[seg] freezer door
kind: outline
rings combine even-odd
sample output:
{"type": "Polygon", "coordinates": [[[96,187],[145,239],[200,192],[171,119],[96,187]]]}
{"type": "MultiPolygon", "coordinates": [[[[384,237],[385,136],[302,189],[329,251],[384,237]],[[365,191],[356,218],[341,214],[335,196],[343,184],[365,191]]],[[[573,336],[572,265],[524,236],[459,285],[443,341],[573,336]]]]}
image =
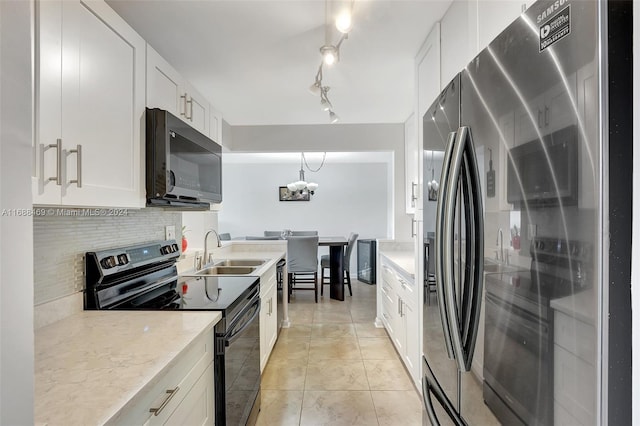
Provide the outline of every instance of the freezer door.
{"type": "Polygon", "coordinates": [[[468,424],[491,424],[487,417],[493,411],[501,423],[512,424],[515,417],[525,424],[592,424],[598,415],[597,402],[599,335],[597,323],[601,283],[600,198],[601,166],[597,10],[599,1],[538,1],[500,35],[466,67],[461,76],[461,124],[472,130],[483,186],[485,263],[493,268],[484,272],[485,295],[481,312],[478,349],[470,372],[461,374],[460,413],[468,424]],[[534,243],[541,238],[555,241],[553,254],[548,247],[536,247],[534,243]],[[554,259],[555,263],[545,263],[545,258],[554,259]],[[482,382],[485,394],[478,388],[482,382]],[[577,178],[577,186],[569,184],[577,178]]]}

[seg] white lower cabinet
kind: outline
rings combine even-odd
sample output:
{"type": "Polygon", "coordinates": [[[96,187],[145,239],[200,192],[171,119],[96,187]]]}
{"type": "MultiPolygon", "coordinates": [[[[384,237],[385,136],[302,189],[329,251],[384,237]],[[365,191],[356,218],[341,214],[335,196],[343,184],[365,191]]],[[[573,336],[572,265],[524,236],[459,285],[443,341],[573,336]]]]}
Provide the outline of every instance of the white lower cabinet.
{"type": "Polygon", "coordinates": [[[214,334],[212,329],[195,340],[187,350],[172,362],[173,366],[163,374],[155,379],[154,383],[133,398],[123,409],[120,413],[112,418],[107,424],[114,425],[195,425],[214,425],[215,420],[214,375],[214,334]]]}
{"type": "Polygon", "coordinates": [[[420,383],[420,356],[421,352],[420,339],[420,319],[418,310],[421,306],[417,304],[417,294],[414,287],[414,280],[404,271],[397,268],[382,255],[380,256],[381,274],[382,321],[402,360],[415,383],[420,383]]]}
{"type": "MultiPolygon", "coordinates": [[[[215,417],[214,406],[214,371],[213,364],[210,364],[206,371],[201,376],[193,387],[163,425],[186,425],[213,425],[215,417]]],[[[151,420],[146,424],[152,424],[151,420]]]]}
{"type": "Polygon", "coordinates": [[[554,311],[554,424],[591,425],[595,425],[597,417],[594,411],[596,404],[596,393],[597,371],[595,366],[596,362],[596,332],[594,326],[558,311],[554,311]]]}
{"type": "Polygon", "coordinates": [[[277,294],[276,271],[276,266],[274,265],[266,272],[261,276],[260,287],[261,306],[260,317],[260,367],[262,373],[277,339],[278,324],[277,323],[277,294]]]}

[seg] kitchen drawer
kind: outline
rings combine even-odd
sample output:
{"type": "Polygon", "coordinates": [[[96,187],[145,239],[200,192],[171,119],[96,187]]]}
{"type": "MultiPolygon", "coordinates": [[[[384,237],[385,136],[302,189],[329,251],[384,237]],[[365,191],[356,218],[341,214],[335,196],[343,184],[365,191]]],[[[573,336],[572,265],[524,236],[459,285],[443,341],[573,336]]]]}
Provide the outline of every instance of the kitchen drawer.
{"type": "Polygon", "coordinates": [[[172,413],[180,404],[203,373],[214,360],[214,337],[213,330],[210,331],[197,338],[183,353],[178,355],[171,363],[166,372],[162,373],[149,383],[130,401],[124,406],[120,413],[113,417],[107,424],[112,425],[119,425],[123,424],[132,425],[151,425],[164,424],[172,413]],[[164,407],[157,415],[150,412],[150,409],[160,407],[164,401],[168,401],[164,407]],[[176,389],[175,394],[171,395],[168,391],[176,389]]]}
{"type": "Polygon", "coordinates": [[[276,266],[274,265],[261,275],[260,282],[260,295],[262,299],[269,290],[272,286],[276,285],[276,266]]]}
{"type": "Polygon", "coordinates": [[[393,336],[394,330],[394,319],[397,312],[397,306],[394,299],[385,295],[382,299],[382,319],[385,326],[389,334],[393,336]]]}
{"type": "Polygon", "coordinates": [[[554,342],[571,353],[592,365],[596,365],[596,330],[592,325],[582,322],[559,311],[555,311],[554,342]]]}
{"type": "Polygon", "coordinates": [[[206,426],[215,424],[215,409],[214,386],[214,367],[212,362],[190,390],[181,403],[163,425],[168,426],[173,425],[177,426],[190,425],[206,426]]]}
{"type": "Polygon", "coordinates": [[[594,410],[596,403],[596,371],[594,366],[588,363],[556,344],[554,347],[554,395],[555,403],[560,405],[573,417],[579,421],[579,424],[594,424],[595,415],[594,410]]]}
{"type": "Polygon", "coordinates": [[[395,273],[391,267],[386,264],[382,263],[382,276],[383,280],[385,280],[390,284],[395,287],[396,286],[398,282],[397,277],[395,273]]]}

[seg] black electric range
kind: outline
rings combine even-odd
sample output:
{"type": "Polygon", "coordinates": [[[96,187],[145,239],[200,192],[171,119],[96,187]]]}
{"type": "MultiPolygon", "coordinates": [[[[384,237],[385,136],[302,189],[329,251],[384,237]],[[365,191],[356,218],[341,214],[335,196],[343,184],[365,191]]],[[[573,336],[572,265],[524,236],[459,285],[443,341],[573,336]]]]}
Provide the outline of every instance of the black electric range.
{"type": "Polygon", "coordinates": [[[215,350],[214,367],[216,380],[215,387],[215,423],[222,425],[246,425],[255,423],[260,406],[260,358],[259,343],[260,279],[256,276],[179,276],[175,264],[180,255],[178,246],[173,239],[99,251],[85,253],[85,281],[84,306],[86,310],[160,310],[219,311],[223,317],[214,328],[215,350]]]}

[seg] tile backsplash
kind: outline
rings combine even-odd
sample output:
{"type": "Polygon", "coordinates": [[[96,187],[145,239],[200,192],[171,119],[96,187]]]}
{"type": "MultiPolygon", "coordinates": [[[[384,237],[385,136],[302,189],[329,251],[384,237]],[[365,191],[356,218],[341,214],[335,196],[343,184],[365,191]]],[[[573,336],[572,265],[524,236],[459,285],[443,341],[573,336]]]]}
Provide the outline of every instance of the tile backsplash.
{"type": "Polygon", "coordinates": [[[79,292],[84,288],[84,252],[165,239],[165,225],[174,225],[179,237],[182,220],[181,213],[156,209],[142,209],[140,210],[127,210],[124,216],[36,216],[33,221],[34,231],[34,304],[37,305],[79,292]]]}

